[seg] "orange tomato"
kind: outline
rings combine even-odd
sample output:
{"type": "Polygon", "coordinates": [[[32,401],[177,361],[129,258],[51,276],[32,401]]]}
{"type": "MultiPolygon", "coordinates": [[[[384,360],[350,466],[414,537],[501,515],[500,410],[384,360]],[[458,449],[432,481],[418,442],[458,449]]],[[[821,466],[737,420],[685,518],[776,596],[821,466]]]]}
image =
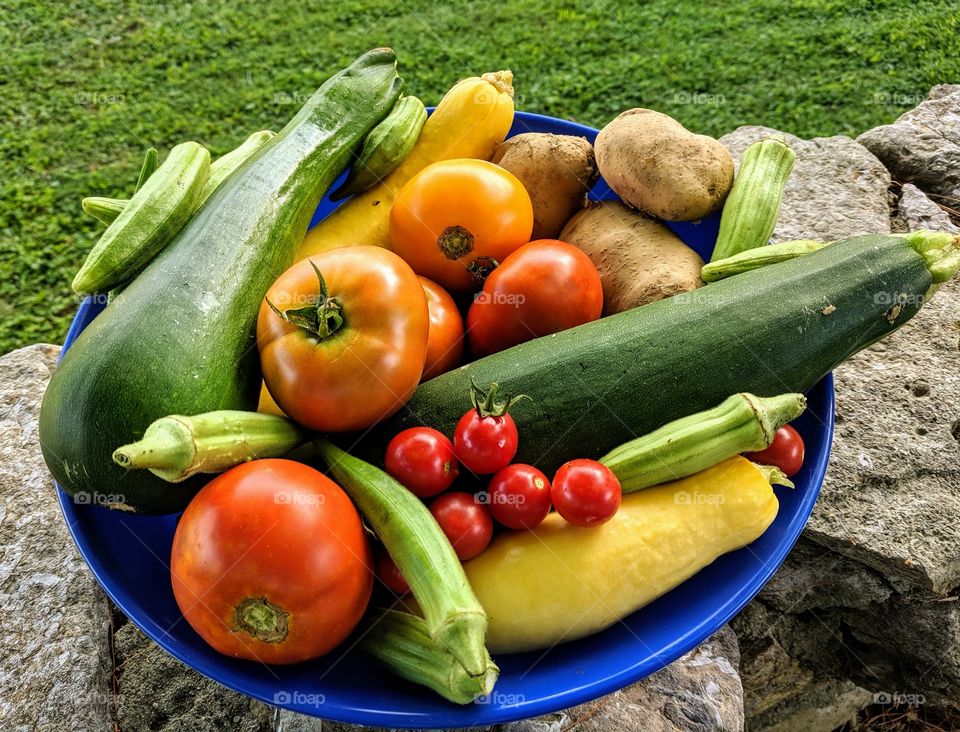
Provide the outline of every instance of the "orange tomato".
{"type": "Polygon", "coordinates": [[[269,459],[244,463],[214,478],[194,497],[178,523],[172,547],[171,573],[174,596],[186,620],[207,643],[225,655],[273,664],[290,664],[315,658],[329,652],[347,637],[362,617],[372,592],[371,554],[360,516],[341,487],[315,469],[289,460],[269,459]]]}
{"type": "Polygon", "coordinates": [[[509,172],[487,161],[472,159],[455,159],[432,164],[406,183],[398,195],[390,213],[390,235],[393,248],[417,273],[434,281],[452,292],[462,292],[479,288],[482,276],[478,279],[472,272],[479,270],[485,273],[493,260],[497,263],[530,239],[533,225],[533,211],[530,198],[520,181],[509,172]]]}
{"type": "Polygon", "coordinates": [[[434,282],[424,277],[419,277],[426,296],[430,322],[426,360],[421,381],[425,381],[451,369],[459,363],[463,352],[463,319],[453,299],[444,289],[434,282]]]}
{"type": "Polygon", "coordinates": [[[320,431],[334,432],[364,429],[397,411],[409,399],[420,380],[427,352],[429,318],[425,292],[418,278],[400,256],[375,246],[355,246],[326,251],[293,265],[271,286],[259,311],[257,337],[264,380],[269,392],[283,412],[302,425],[320,431]]]}

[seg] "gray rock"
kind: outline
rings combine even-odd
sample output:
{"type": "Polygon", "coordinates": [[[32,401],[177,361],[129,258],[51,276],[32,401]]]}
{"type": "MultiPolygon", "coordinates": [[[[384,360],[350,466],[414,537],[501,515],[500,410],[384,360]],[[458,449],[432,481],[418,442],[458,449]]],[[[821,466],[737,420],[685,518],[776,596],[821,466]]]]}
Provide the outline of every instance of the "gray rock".
{"type": "Polygon", "coordinates": [[[882,161],[896,180],[902,183],[911,182],[930,195],[956,198],[960,193],[960,92],[944,93],[948,90],[935,87],[930,98],[902,115],[893,124],[880,126],[863,133],[856,139],[882,161]]]}
{"type": "Polygon", "coordinates": [[[182,664],[157,646],[133,624],[128,622],[117,630],[114,637],[119,686],[117,713],[119,728],[125,732],[266,732],[273,729],[273,709],[269,706],[223,687],[182,664]]]}
{"type": "Polygon", "coordinates": [[[922,229],[960,233],[960,229],[952,222],[948,213],[934,202],[913,184],[907,183],[902,186],[894,213],[894,219],[902,224],[901,231],[910,231],[922,229]]]}
{"type": "Polygon", "coordinates": [[[605,732],[609,730],[647,732],[740,730],[744,727],[742,688],[738,672],[739,652],[735,634],[727,626],[700,646],[660,671],[644,680],[596,701],[553,714],[502,726],[502,732],[556,732],[574,728],[579,732],[605,732]]]}
{"type": "Polygon", "coordinates": [[[941,595],[960,585],[960,436],[960,360],[957,325],[960,320],[960,283],[955,279],[944,285],[913,319],[885,340],[849,359],[835,371],[837,422],[829,470],[805,534],[813,540],[877,569],[889,581],[901,580],[941,595]]]}
{"type": "Polygon", "coordinates": [[[835,240],[866,233],[888,233],[890,224],[887,199],[890,177],[883,165],[864,147],[848,137],[840,136],[807,140],[767,127],[745,126],[719,138],[737,160],[750,144],[766,137],[775,136],[785,140],[796,153],[795,165],[786,185],[773,241],[797,239],[835,240]]]}
{"type": "Polygon", "coordinates": [[[929,100],[937,100],[954,93],[960,91],[960,84],[939,84],[931,88],[927,98],[929,100]]]}
{"type": "Polygon", "coordinates": [[[4,729],[111,730],[113,701],[108,682],[112,672],[108,642],[110,615],[107,600],[77,552],[58,506],[53,482],[43,462],[38,443],[38,415],[41,398],[55,364],[59,349],[49,345],[34,345],[0,357],[0,608],[7,619],[0,631],[0,724],[4,729]]]}

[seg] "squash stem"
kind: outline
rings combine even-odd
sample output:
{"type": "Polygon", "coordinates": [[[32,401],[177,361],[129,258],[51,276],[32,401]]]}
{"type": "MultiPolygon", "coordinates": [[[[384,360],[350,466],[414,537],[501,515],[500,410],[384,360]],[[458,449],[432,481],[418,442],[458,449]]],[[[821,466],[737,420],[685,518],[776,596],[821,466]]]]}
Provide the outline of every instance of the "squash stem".
{"type": "Polygon", "coordinates": [[[938,232],[927,230],[919,230],[905,235],[905,239],[915,251],[923,257],[934,284],[939,284],[949,281],[960,269],[960,236],[944,232],[938,232]]]}
{"type": "Polygon", "coordinates": [[[156,420],[146,430],[141,440],[118,448],[113,454],[113,461],[126,469],[148,469],[156,475],[170,482],[179,482],[197,473],[210,473],[219,472],[249,460],[283,455],[307,440],[307,435],[291,421],[283,417],[253,412],[222,410],[191,416],[173,415],[156,420]]]}

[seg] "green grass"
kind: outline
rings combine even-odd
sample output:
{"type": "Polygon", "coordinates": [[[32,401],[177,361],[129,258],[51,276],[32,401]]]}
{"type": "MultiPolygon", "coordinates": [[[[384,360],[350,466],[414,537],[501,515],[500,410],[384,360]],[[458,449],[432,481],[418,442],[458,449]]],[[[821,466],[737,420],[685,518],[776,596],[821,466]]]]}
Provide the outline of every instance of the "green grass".
{"type": "Polygon", "coordinates": [[[219,155],[259,128],[277,129],[325,77],[371,46],[390,45],[397,50],[409,90],[432,104],[457,78],[509,66],[515,73],[519,107],[600,126],[626,107],[649,106],[672,115],[695,131],[718,135],[744,124],[764,124],[806,136],[856,133],[891,120],[920,101],[933,83],[960,81],[960,18],[950,2],[880,0],[862,3],[821,0],[789,3],[770,0],[719,4],[679,0],[579,3],[540,0],[494,3],[458,2],[436,8],[434,0],[254,1],[185,4],[174,10],[157,3],[110,1],[47,3],[4,0],[0,20],[0,353],[34,341],[61,341],[77,305],[68,284],[101,227],[80,213],[79,199],[86,195],[129,196],[146,146],[157,145],[162,154],[181,139],[197,139],[219,155]]]}

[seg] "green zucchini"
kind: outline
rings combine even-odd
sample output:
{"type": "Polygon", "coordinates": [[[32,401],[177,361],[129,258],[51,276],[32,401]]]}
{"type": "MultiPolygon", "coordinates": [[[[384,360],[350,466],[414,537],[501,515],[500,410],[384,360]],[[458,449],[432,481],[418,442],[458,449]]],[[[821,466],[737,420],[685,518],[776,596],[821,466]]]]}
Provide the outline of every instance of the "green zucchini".
{"type": "Polygon", "coordinates": [[[935,283],[949,278],[960,266],[959,237],[923,232],[904,238],[883,235],[861,236],[832,244],[808,255],[712,283],[696,291],[696,297],[669,298],[507,349],[423,383],[403,409],[364,441],[368,454],[381,460],[387,441],[402,429],[423,423],[451,435],[460,417],[469,408],[471,379],[479,383],[497,382],[505,391],[528,394],[532,400],[518,403],[511,413],[519,428],[520,443],[516,461],[533,464],[548,473],[573,457],[599,458],[613,448],[673,420],[714,407],[731,394],[745,391],[766,398],[789,391],[803,393],[848,357],[898,328],[917,312],[935,283]]]}
{"type": "Polygon", "coordinates": [[[725,259],[741,252],[768,244],[776,224],[786,183],[792,170],[796,155],[788,145],[774,138],[767,138],[754,143],[747,148],[742,157],[739,170],[731,190],[724,204],[718,235],[711,261],[725,259]]]}
{"type": "Polygon", "coordinates": [[[391,109],[402,91],[394,54],[387,48],[367,53],[323,84],[285,128],[251,157],[215,191],[205,206],[195,213],[172,242],[75,341],[53,375],[40,411],[40,441],[46,464],[62,488],[74,495],[109,495],[125,508],[146,514],[180,511],[207,479],[199,475],[173,485],[145,470],[128,471],[113,462],[112,453],[117,447],[139,439],[154,420],[172,414],[192,415],[215,410],[255,410],[261,385],[254,327],[258,311],[268,287],[291,264],[321,195],[348,163],[351,151],[391,109]]]}
{"type": "Polygon", "coordinates": [[[193,212],[201,190],[209,174],[210,158],[208,151],[196,142],[185,142],[173,148],[162,165],[133,196],[118,217],[112,222],[91,251],[73,280],[72,287],[79,295],[106,292],[132,279],[173,239],[193,212]]]}

